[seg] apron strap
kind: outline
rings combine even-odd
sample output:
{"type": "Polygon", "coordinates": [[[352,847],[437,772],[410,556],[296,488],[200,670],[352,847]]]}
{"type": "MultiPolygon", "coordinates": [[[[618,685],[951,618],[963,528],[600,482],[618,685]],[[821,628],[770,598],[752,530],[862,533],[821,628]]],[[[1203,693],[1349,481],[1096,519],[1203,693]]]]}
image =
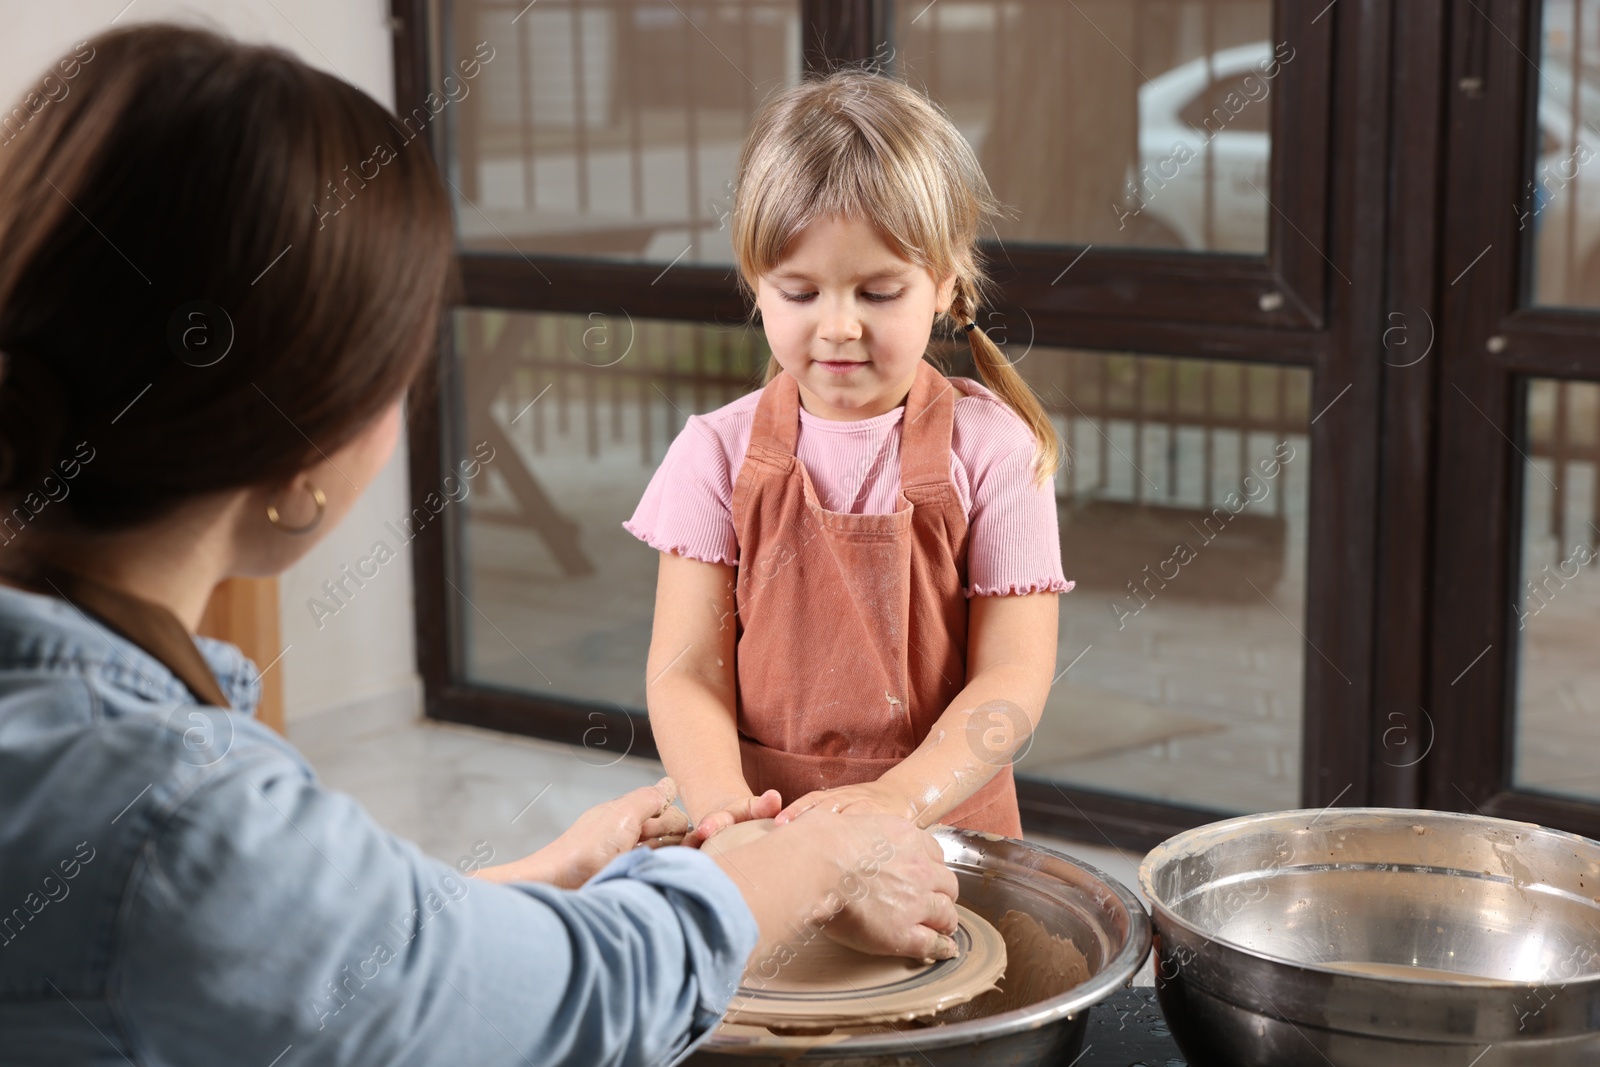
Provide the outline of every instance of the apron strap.
{"type": "Polygon", "coordinates": [[[919,363],[917,375],[907,400],[903,419],[900,452],[902,491],[949,484],[954,405],[957,394],[957,388],[925,358],[919,363]]]}
{"type": "Polygon", "coordinates": [[[789,457],[795,456],[799,429],[799,395],[797,381],[786,370],[781,372],[763,388],[754,416],[748,450],[770,452],[789,457]]]}
{"type": "MultiPolygon", "coordinates": [[[[900,453],[902,490],[941,485],[949,482],[954,403],[957,395],[956,387],[927,360],[919,360],[917,372],[906,401],[902,423],[900,453]]],[[[782,372],[764,387],[755,411],[748,449],[790,457],[796,455],[800,418],[799,386],[791,374],[782,372]]]]}

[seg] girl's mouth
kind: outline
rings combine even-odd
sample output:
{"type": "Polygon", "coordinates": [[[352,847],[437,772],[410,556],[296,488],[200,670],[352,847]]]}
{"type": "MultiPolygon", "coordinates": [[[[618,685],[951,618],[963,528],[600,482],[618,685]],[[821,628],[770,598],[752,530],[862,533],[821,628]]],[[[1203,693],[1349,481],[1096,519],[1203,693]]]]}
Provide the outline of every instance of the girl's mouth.
{"type": "Polygon", "coordinates": [[[858,368],[866,365],[867,361],[861,360],[859,361],[815,361],[820,365],[832,373],[839,374],[846,374],[858,368]]]}

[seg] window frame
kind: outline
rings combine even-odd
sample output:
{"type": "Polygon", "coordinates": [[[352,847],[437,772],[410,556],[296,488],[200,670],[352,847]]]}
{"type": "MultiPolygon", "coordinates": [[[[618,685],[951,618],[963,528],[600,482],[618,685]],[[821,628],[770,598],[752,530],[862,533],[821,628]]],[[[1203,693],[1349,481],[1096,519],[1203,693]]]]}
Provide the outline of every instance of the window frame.
{"type": "MultiPolygon", "coordinates": [[[[1407,37],[1423,71],[1440,46],[1437,28],[1418,24],[1418,14],[1441,0],[1417,0],[1409,11],[1388,0],[1366,5],[1274,3],[1274,38],[1292,42],[1297,56],[1283,68],[1274,109],[1269,248],[1265,256],[1048,246],[990,247],[1002,315],[1031,320],[1037,344],[1309,367],[1313,372],[1313,472],[1310,496],[1301,789],[1304,806],[1420,799],[1420,778],[1386,775],[1375,759],[1378,720],[1372,690],[1383,671],[1389,684],[1421,686],[1417,665],[1380,655],[1382,641],[1426,624],[1421,575],[1379,598],[1379,549],[1426,558],[1427,516],[1415,514],[1394,476],[1423,462],[1415,448],[1397,450],[1386,479],[1378,457],[1385,440],[1375,413],[1386,399],[1417,406],[1407,383],[1393,384],[1371,352],[1397,279],[1427,289],[1426,271],[1409,266],[1392,277],[1384,266],[1410,248],[1407,237],[1370,224],[1372,203],[1390,209],[1390,158],[1400,173],[1388,119],[1425,113],[1428,94],[1391,102],[1390,87],[1408,79],[1387,60],[1398,38],[1407,37]],[[1396,521],[1379,531],[1379,502],[1398,506],[1396,521]],[[1342,92],[1355,106],[1333,107],[1342,92]]],[[[656,756],[647,723],[608,707],[471,684],[459,675],[457,571],[447,546],[460,543],[458,508],[415,540],[417,654],[429,717],[577,744],[614,729],[635,755],[656,756]]],[[[742,321],[746,311],[723,268],[680,266],[661,276],[660,265],[475,253],[460,256],[461,307],[587,313],[599,292],[639,316],[727,323],[742,321]]],[[[1222,814],[1020,778],[1019,795],[1029,829],[1140,848],[1222,814]]],[[[881,52],[893,0],[803,0],[803,48],[807,70],[833,60],[865,60],[881,52]]],[[[437,398],[410,411],[409,450],[413,496],[420,499],[443,474],[444,444],[460,432],[446,416],[462,385],[444,325],[437,398]]],[[[418,101],[435,78],[443,0],[393,0],[397,101],[418,101]]],[[[436,158],[448,160],[440,129],[430,133],[436,158]]]]}
{"type": "Polygon", "coordinates": [[[1523,469],[1518,443],[1526,441],[1524,398],[1528,378],[1600,381],[1600,312],[1528,304],[1534,242],[1519,235],[1515,205],[1527,208],[1523,185],[1532,166],[1539,94],[1537,68],[1543,4],[1535,0],[1469,0],[1453,0],[1451,85],[1444,207],[1446,274],[1463,268],[1484,249],[1513,249],[1500,255],[1489,253],[1448,289],[1440,344],[1447,367],[1438,400],[1440,443],[1437,554],[1433,577],[1438,618],[1456,621],[1434,634],[1431,684],[1439,727],[1436,754],[1423,794],[1429,806],[1534,822],[1600,838],[1600,802],[1517,788],[1514,778],[1518,653],[1513,622],[1521,544],[1523,469]]]}

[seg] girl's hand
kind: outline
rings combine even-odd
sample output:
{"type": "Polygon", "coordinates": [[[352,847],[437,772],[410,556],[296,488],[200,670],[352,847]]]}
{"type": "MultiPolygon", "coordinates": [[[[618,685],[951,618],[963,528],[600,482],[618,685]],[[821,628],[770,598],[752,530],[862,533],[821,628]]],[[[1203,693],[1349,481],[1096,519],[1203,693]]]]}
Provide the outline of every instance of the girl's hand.
{"type": "Polygon", "coordinates": [[[677,796],[677,784],[668,776],[654,785],[641,788],[587,810],[551,844],[515,862],[482,869],[474,876],[496,882],[525,881],[541,882],[575,890],[617,856],[643,845],[651,848],[681,843],[690,829],[688,817],[673,804],[677,796]]]}
{"type": "Polygon", "coordinates": [[[775,823],[781,826],[812,810],[856,815],[867,814],[889,815],[914,820],[916,812],[909,799],[897,789],[881,781],[876,781],[811,792],[793,802],[776,815],[775,823]]]}
{"type": "Polygon", "coordinates": [[[778,790],[768,790],[759,796],[749,796],[728,799],[718,803],[714,810],[705,815],[683,839],[682,844],[688,847],[698,847],[715,834],[739,822],[771,818],[777,815],[783,804],[778,790]]]}

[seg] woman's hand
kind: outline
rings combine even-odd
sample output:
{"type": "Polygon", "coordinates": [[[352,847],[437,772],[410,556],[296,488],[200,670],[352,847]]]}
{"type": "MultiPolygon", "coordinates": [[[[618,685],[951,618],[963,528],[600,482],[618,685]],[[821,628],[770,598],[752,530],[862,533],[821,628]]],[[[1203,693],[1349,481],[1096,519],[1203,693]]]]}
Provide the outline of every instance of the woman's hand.
{"type": "Polygon", "coordinates": [[[576,889],[617,856],[639,846],[655,847],[681,843],[690,829],[689,820],[674,804],[677,794],[677,784],[668,776],[654,785],[641,788],[587,810],[551,844],[515,862],[482,869],[474,876],[495,882],[524,881],[544,882],[568,889],[576,889]]]}
{"type": "Polygon", "coordinates": [[[762,931],[761,943],[750,963],[756,975],[771,978],[818,929],[842,944],[866,953],[939,960],[955,956],[957,879],[944,864],[942,849],[933,837],[902,818],[879,815],[838,815],[821,810],[715,858],[740,888],[762,931]]]}
{"type": "Polygon", "coordinates": [[[681,842],[686,846],[698,847],[715,834],[739,822],[771,818],[777,815],[783,804],[778,790],[768,790],[759,796],[748,795],[743,797],[731,798],[718,802],[712,810],[700,820],[681,842]]]}
{"type": "MultiPolygon", "coordinates": [[[[832,940],[861,952],[927,959],[953,958],[958,952],[953,938],[958,922],[954,904],[960,890],[955,875],[945,866],[943,850],[932,836],[901,817],[841,815],[837,830],[830,816],[828,834],[845,840],[839,893],[846,903],[823,930],[832,940]]],[[[816,813],[804,823],[823,822],[816,813]]]]}
{"type": "Polygon", "coordinates": [[[914,819],[915,810],[909,799],[896,788],[880,780],[876,781],[811,792],[794,801],[776,815],[775,822],[780,826],[791,822],[809,810],[843,814],[878,814],[914,819]]]}

